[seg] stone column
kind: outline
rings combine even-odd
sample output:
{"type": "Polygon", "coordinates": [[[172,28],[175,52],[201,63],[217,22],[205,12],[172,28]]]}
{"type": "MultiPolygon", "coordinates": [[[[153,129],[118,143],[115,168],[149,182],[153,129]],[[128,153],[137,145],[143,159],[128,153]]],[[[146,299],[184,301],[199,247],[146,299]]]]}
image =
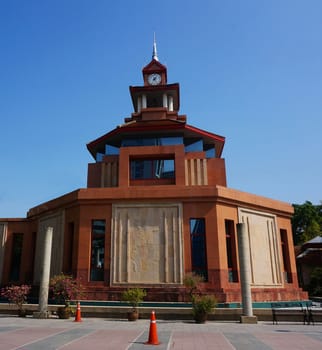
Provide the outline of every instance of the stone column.
{"type": "Polygon", "coordinates": [[[240,318],[240,323],[257,323],[257,317],[253,315],[252,304],[251,290],[250,281],[250,255],[248,239],[247,235],[246,226],[244,223],[237,223],[238,248],[239,255],[240,277],[241,290],[242,298],[243,312],[240,318]]]}
{"type": "Polygon", "coordinates": [[[142,108],[147,108],[147,99],[145,94],[142,95],[141,104],[141,108],[144,109],[142,108]]]}
{"type": "Polygon", "coordinates": [[[8,224],[5,222],[0,222],[0,284],[2,284],[3,265],[4,263],[5,249],[7,238],[7,228],[8,224]]]}
{"type": "Polygon", "coordinates": [[[169,111],[173,111],[173,107],[174,109],[173,104],[173,96],[169,96],[168,105],[168,109],[169,111]]]}
{"type": "Polygon", "coordinates": [[[137,112],[140,112],[142,107],[142,100],[141,96],[138,96],[137,101],[137,112]]]}
{"type": "Polygon", "coordinates": [[[48,305],[48,299],[49,285],[50,273],[51,255],[52,245],[53,227],[47,227],[44,237],[43,246],[43,257],[42,261],[40,281],[39,300],[39,307],[38,312],[34,312],[34,317],[39,318],[49,318],[48,305]]]}
{"type": "Polygon", "coordinates": [[[164,93],[163,96],[163,107],[168,108],[168,97],[166,93],[164,93]]]}

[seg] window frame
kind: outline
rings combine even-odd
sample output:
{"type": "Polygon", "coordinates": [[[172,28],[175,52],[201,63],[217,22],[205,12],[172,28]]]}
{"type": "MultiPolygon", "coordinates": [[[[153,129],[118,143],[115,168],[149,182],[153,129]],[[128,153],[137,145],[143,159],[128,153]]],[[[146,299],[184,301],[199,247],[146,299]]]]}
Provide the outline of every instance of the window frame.
{"type": "Polygon", "coordinates": [[[105,257],[106,251],[105,253],[106,230],[106,219],[93,219],[91,222],[91,234],[90,257],[90,282],[104,282],[104,269],[105,257]],[[98,232],[95,228],[95,223],[99,223],[97,222],[104,223],[104,232],[98,232]],[[94,242],[102,241],[98,248],[94,246],[94,242]],[[97,254],[101,255],[103,256],[97,256],[97,254]],[[99,249],[102,249],[100,253],[99,249]]]}
{"type": "Polygon", "coordinates": [[[156,181],[171,180],[171,183],[175,178],[176,174],[175,169],[175,159],[173,155],[169,156],[159,157],[152,156],[154,157],[131,157],[129,161],[129,171],[130,181],[143,181],[150,180],[156,181]],[[161,169],[160,163],[158,163],[164,161],[171,161],[172,165],[168,173],[169,176],[163,176],[168,172],[162,172],[161,175],[157,176],[158,166],[160,167],[159,173],[161,169]],[[139,169],[139,162],[141,162],[142,170],[139,169]],[[137,175],[140,171],[144,175],[142,176],[137,175]]]}
{"type": "Polygon", "coordinates": [[[226,247],[227,261],[228,277],[228,281],[232,283],[236,283],[239,282],[238,270],[237,245],[237,241],[236,234],[235,225],[234,221],[229,219],[225,219],[225,225],[226,247]]]}
{"type": "Polygon", "coordinates": [[[189,219],[189,231],[190,235],[191,255],[191,266],[192,272],[196,273],[204,278],[204,282],[208,282],[208,271],[207,254],[206,231],[206,222],[205,218],[199,218],[195,217],[189,219]],[[193,225],[192,222],[197,220],[202,224],[200,228],[198,228],[198,223],[193,225]],[[197,232],[195,232],[196,226],[197,228],[197,232]]]}

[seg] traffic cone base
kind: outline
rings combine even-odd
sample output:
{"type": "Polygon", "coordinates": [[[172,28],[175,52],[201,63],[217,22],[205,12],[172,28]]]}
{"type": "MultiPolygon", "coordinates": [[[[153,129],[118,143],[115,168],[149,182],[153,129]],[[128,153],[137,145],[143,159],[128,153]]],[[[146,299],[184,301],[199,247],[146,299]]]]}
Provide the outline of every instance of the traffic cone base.
{"type": "Polygon", "coordinates": [[[151,315],[150,322],[149,337],[148,341],[144,344],[149,345],[158,345],[161,343],[158,341],[157,328],[155,314],[154,310],[153,312],[152,310],[151,315]]]}

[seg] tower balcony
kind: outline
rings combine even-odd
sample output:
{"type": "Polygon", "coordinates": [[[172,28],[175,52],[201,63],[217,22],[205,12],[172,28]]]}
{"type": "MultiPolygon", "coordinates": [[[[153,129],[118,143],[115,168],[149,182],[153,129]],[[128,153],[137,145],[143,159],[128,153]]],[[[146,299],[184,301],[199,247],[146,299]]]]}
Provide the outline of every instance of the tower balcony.
{"type": "Polygon", "coordinates": [[[205,152],[195,152],[185,153],[183,145],[177,145],[175,146],[159,146],[129,147],[121,148],[119,155],[109,156],[105,155],[100,162],[88,165],[88,180],[87,187],[117,187],[124,188],[134,186],[173,185],[184,186],[213,186],[217,185],[226,186],[226,180],[225,161],[221,158],[206,158],[205,152]]]}

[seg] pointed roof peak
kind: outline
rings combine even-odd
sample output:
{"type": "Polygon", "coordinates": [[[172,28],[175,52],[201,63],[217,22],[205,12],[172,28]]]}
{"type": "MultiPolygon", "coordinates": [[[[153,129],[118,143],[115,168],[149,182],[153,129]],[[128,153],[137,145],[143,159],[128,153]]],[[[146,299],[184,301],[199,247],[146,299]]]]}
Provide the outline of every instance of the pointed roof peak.
{"type": "Polygon", "coordinates": [[[153,50],[152,59],[158,61],[159,61],[158,59],[157,52],[157,48],[156,43],[155,32],[154,35],[153,46],[153,50]]]}

